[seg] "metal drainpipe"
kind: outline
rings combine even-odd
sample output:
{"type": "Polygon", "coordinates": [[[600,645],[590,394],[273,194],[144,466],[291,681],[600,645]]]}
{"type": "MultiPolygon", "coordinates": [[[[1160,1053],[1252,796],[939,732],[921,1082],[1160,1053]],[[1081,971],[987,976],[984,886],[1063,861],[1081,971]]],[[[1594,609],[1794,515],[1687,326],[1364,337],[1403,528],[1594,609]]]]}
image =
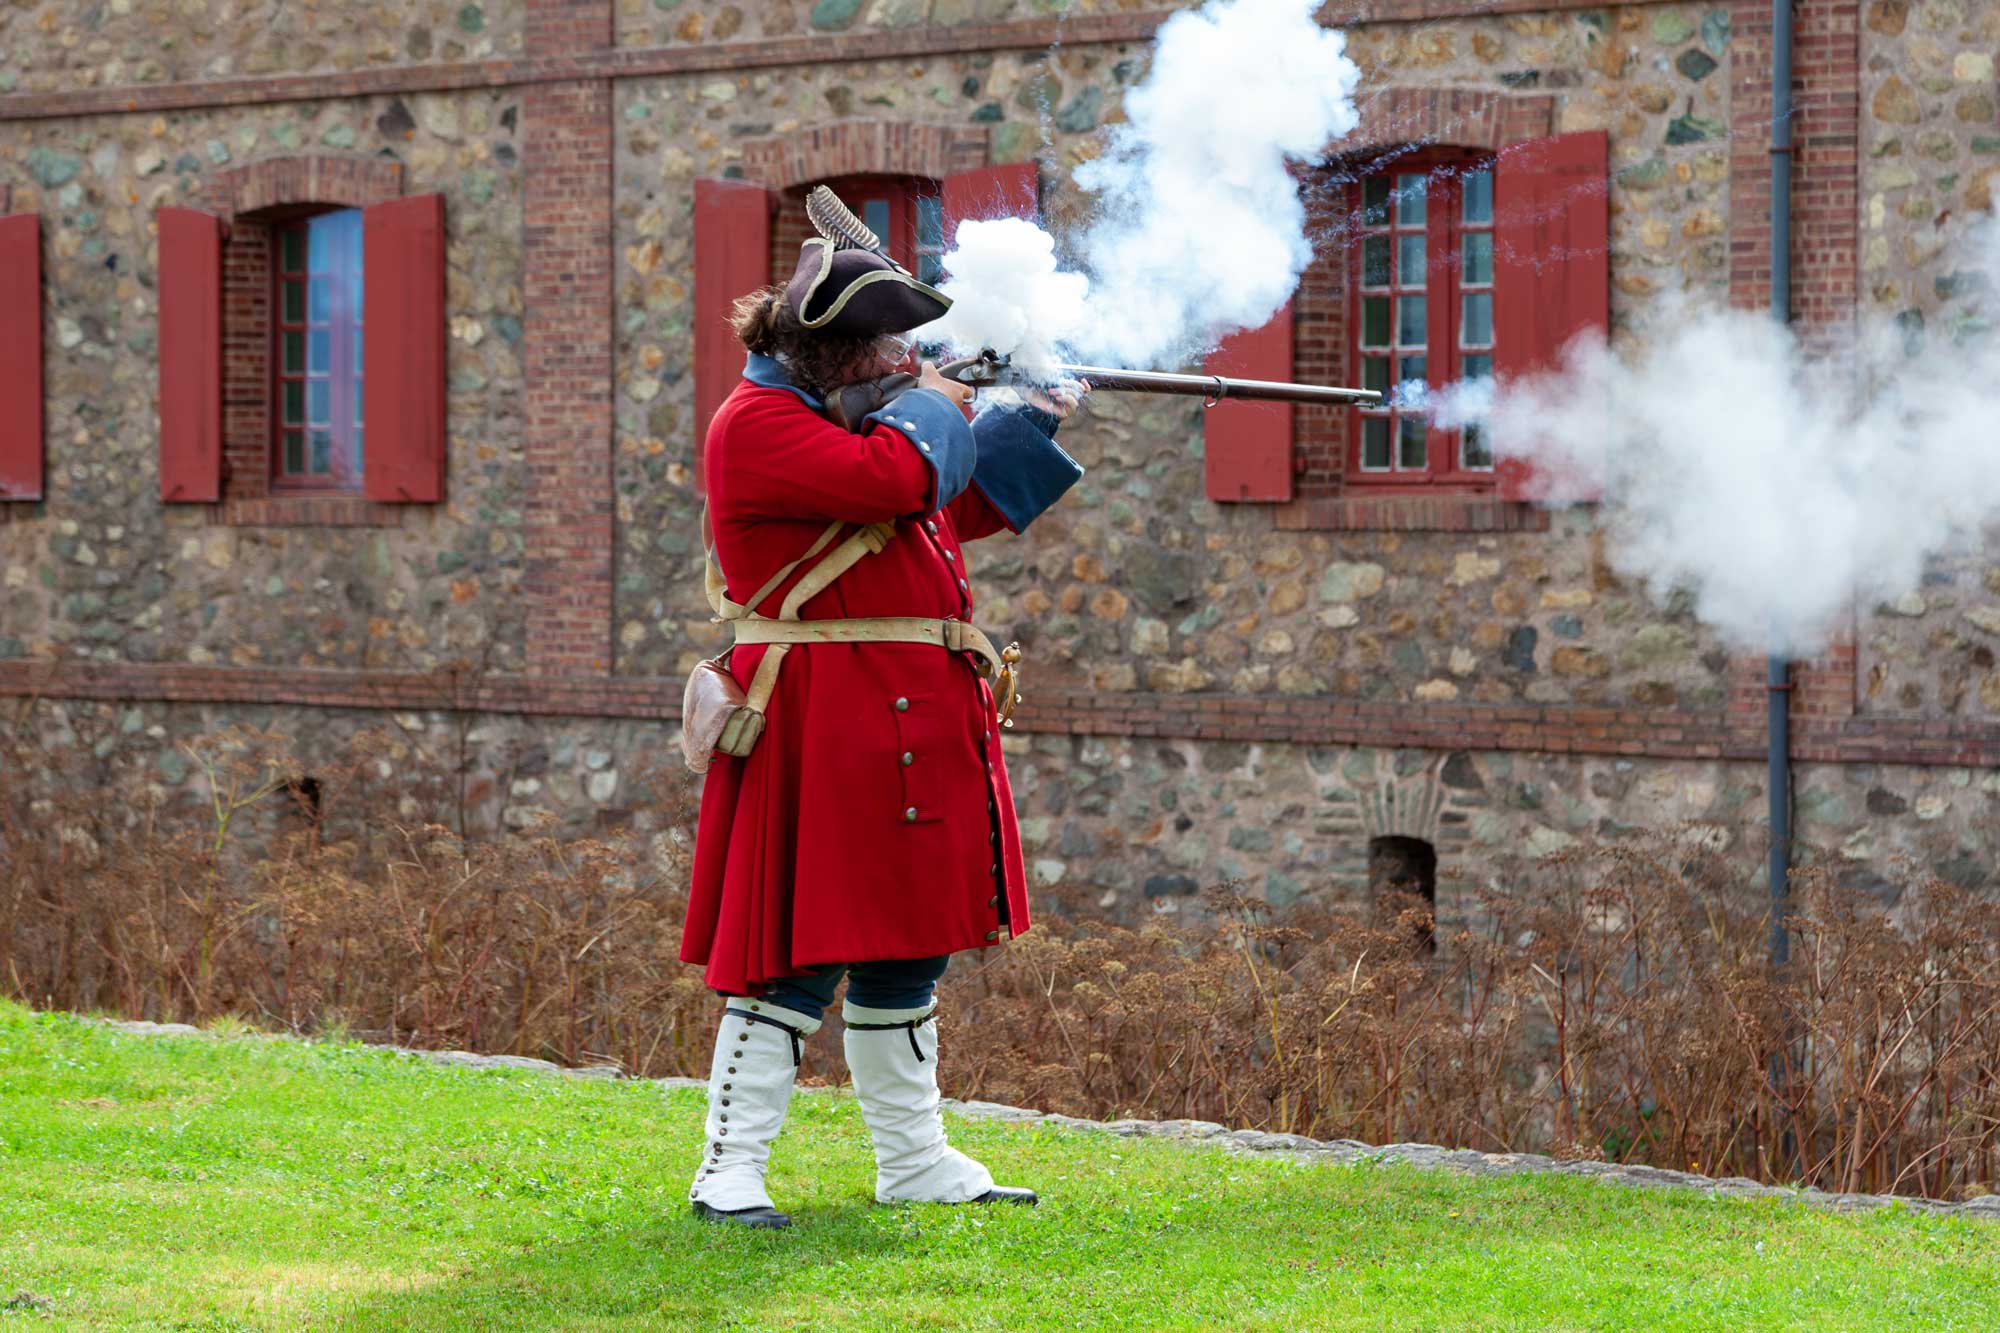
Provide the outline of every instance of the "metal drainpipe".
{"type": "MultiPolygon", "coordinates": [[[[1792,105],[1793,0],[1773,0],[1770,175],[1770,310],[1780,324],[1790,324],[1792,105]]],[[[1790,844],[1791,784],[1789,749],[1789,663],[1783,655],[1773,654],[1767,658],[1768,768],[1767,778],[1770,838],[1768,871],[1770,907],[1769,952],[1774,968],[1788,961],[1789,943],[1783,917],[1787,903],[1790,844]]]]}
{"type": "MultiPolygon", "coordinates": [[[[1788,963],[1790,941],[1783,917],[1788,903],[1788,874],[1790,850],[1791,780],[1789,745],[1790,664],[1783,655],[1774,653],[1767,657],[1767,780],[1770,841],[1768,868],[1769,890],[1769,959],[1774,972],[1788,963]]],[[[1791,89],[1793,42],[1792,0],[1773,0],[1771,168],[1770,295],[1772,316],[1782,325],[1790,324],[1792,105],[1791,89]]],[[[1786,1032],[1771,1056],[1770,1079],[1779,1114],[1777,1150],[1782,1164],[1795,1169],[1797,1142],[1785,1107],[1787,1076],[1795,1054],[1793,1034],[1786,1032]]]]}

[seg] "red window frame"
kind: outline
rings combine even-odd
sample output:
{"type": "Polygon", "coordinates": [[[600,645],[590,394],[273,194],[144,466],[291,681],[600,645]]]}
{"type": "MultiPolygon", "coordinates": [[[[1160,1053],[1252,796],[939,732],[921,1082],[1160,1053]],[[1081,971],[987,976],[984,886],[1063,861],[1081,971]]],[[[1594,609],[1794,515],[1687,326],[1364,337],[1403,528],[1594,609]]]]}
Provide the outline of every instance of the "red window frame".
{"type": "MultiPolygon", "coordinates": [[[[1491,376],[1494,351],[1491,300],[1494,259],[1491,240],[1485,241],[1484,282],[1467,281],[1464,245],[1469,234],[1493,235],[1494,162],[1490,154],[1450,149],[1429,149],[1390,157],[1355,175],[1347,187],[1349,215],[1355,222],[1349,255],[1346,353],[1357,384],[1384,390],[1387,404],[1407,358],[1422,355],[1424,384],[1433,392],[1461,380],[1470,356],[1475,370],[1491,376]],[[1463,347],[1465,297],[1487,295],[1487,341],[1463,347]],[[1368,302],[1387,298],[1388,344],[1365,342],[1368,302]],[[1468,223],[1464,217],[1466,179],[1483,172],[1485,219],[1468,223]],[[1401,341],[1403,302],[1421,299],[1425,322],[1421,340],[1401,341]],[[1402,221],[1405,177],[1423,181],[1423,220],[1402,221]],[[1403,245],[1421,239],[1424,261],[1414,278],[1403,262],[1403,245]],[[1387,215],[1370,209],[1370,184],[1388,179],[1387,215]],[[1386,278],[1380,258],[1387,242],[1386,278]]],[[[1405,423],[1423,423],[1422,416],[1387,405],[1379,409],[1349,408],[1346,484],[1373,488],[1491,490],[1496,480],[1490,455],[1467,466],[1463,455],[1478,448],[1476,429],[1445,431],[1424,423],[1424,464],[1407,467],[1402,446],[1405,423]],[[1387,423],[1388,467],[1368,464],[1370,421],[1387,423]]]]}
{"type": "Polygon", "coordinates": [[[829,183],[845,204],[883,239],[895,259],[922,281],[933,284],[941,280],[944,245],[943,199],[939,182],[921,177],[870,176],[847,177],[829,183]]]}
{"type": "Polygon", "coordinates": [[[328,210],[281,221],[271,227],[271,308],[270,484],[273,493],[359,492],[363,489],[365,445],[363,340],[365,327],[362,209],[328,210]]]}

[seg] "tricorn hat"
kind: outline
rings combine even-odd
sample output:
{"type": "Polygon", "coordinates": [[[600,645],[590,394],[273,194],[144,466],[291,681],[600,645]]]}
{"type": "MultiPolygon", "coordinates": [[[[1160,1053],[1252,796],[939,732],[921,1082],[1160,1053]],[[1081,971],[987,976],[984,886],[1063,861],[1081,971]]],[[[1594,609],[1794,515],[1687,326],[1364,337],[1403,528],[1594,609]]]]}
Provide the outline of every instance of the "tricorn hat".
{"type": "Polygon", "coordinates": [[[916,279],[891,258],[881,240],[852,214],[826,186],[818,186],[807,196],[807,213],[820,235],[804,242],[798,267],[785,289],[785,302],[806,328],[844,337],[904,332],[937,319],[951,306],[950,298],[916,279]]]}

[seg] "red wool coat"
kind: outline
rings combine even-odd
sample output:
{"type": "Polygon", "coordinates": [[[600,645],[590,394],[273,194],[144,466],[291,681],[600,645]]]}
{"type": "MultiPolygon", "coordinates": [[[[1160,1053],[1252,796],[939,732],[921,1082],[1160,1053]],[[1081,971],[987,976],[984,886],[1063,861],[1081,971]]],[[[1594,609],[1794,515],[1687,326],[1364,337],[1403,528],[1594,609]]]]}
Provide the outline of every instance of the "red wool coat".
{"type": "MultiPolygon", "coordinates": [[[[703,789],[682,960],[706,965],[706,983],[724,994],[755,994],[768,982],[824,964],[924,957],[994,945],[1028,929],[1030,917],[1017,826],[991,694],[972,658],[924,644],[796,644],[784,660],[759,744],[745,759],[716,755],[703,789]]],[[[1082,473],[1050,439],[1053,418],[1001,410],[985,413],[977,430],[943,396],[926,390],[904,395],[862,436],[835,427],[768,359],[753,356],[744,382],[718,410],[704,447],[715,548],[733,597],[746,597],[813,543],[829,522],[896,521],[896,537],[881,553],[868,556],[801,608],[802,619],[909,616],[974,618],[960,543],[1022,526],[1082,473]]],[[[766,647],[748,644],[730,652],[731,673],[746,688],[766,647]]],[[[775,617],[786,592],[815,563],[808,560],[756,610],[775,617]]]]}

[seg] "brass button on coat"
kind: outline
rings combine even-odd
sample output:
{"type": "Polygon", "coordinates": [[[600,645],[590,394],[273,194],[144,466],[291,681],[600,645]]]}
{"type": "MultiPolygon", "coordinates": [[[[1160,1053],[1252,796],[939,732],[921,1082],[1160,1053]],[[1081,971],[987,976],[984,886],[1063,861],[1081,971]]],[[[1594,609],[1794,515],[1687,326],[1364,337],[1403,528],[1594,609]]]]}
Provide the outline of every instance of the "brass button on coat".
{"type": "Polygon", "coordinates": [[[997,940],[1000,932],[996,929],[988,932],[985,938],[989,941],[997,940]]]}
{"type": "Polygon", "coordinates": [[[905,809],[904,816],[906,822],[915,822],[918,816],[918,811],[916,807],[910,807],[905,809]]]}
{"type": "Polygon", "coordinates": [[[907,767],[912,765],[914,761],[914,753],[905,751],[900,758],[900,762],[903,766],[907,767]]]}
{"type": "Polygon", "coordinates": [[[909,700],[905,697],[898,697],[894,703],[894,708],[900,712],[907,712],[909,708],[909,700]]]}

